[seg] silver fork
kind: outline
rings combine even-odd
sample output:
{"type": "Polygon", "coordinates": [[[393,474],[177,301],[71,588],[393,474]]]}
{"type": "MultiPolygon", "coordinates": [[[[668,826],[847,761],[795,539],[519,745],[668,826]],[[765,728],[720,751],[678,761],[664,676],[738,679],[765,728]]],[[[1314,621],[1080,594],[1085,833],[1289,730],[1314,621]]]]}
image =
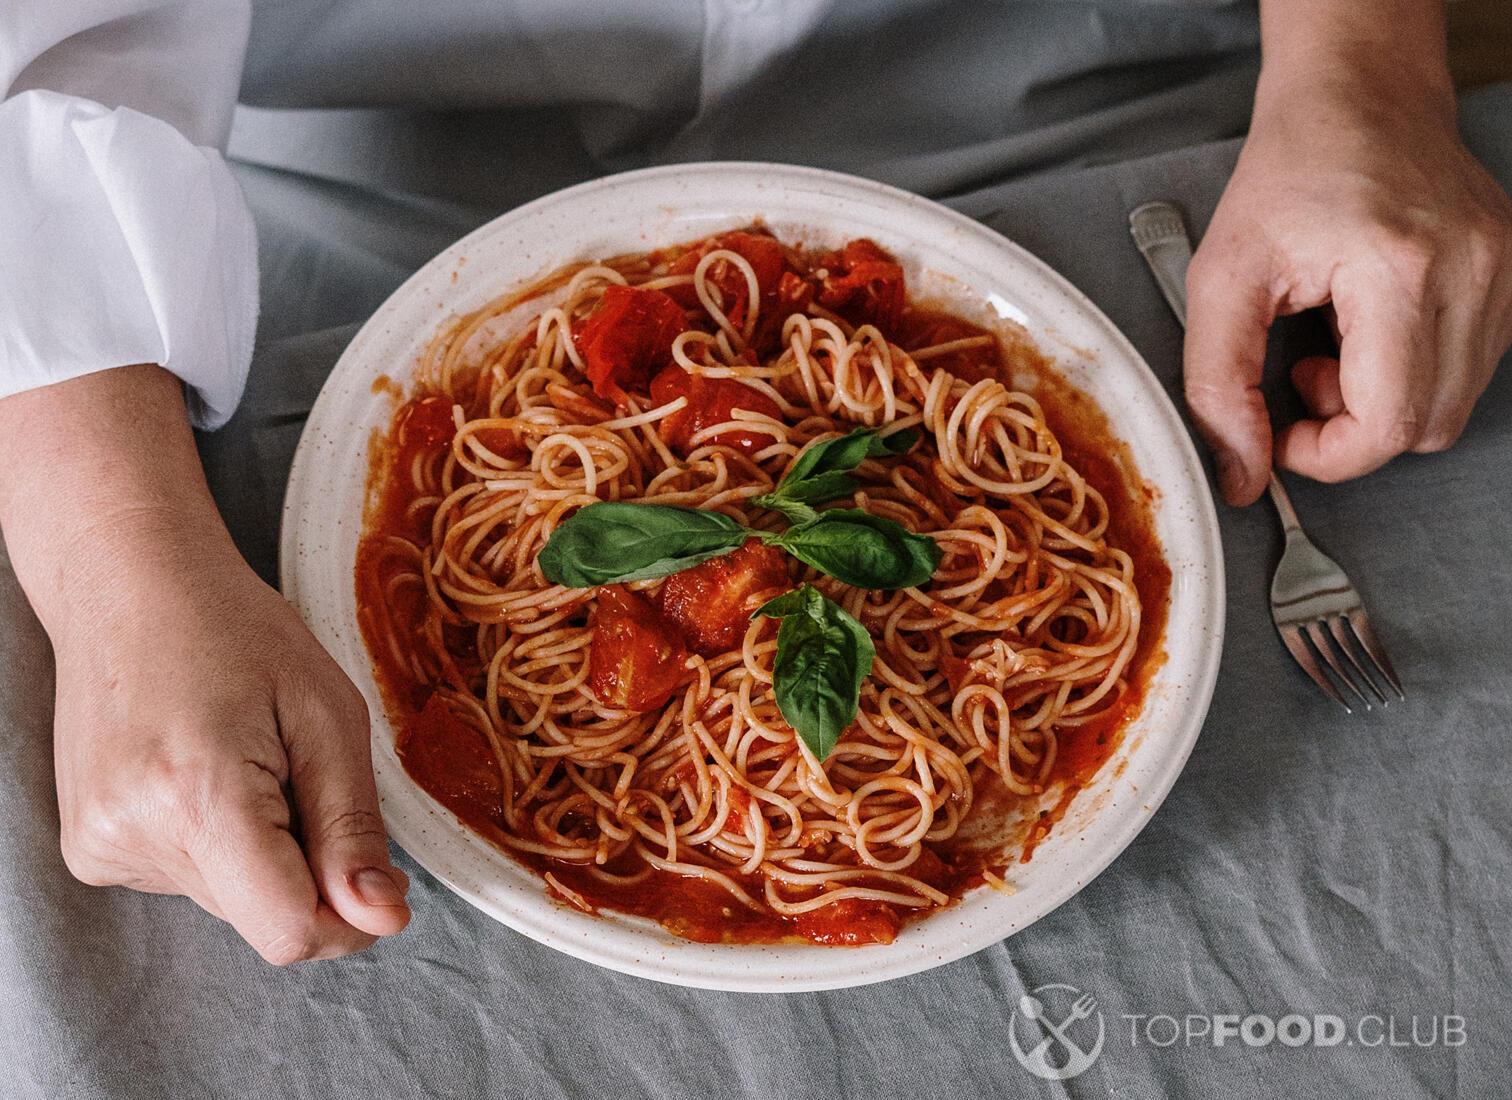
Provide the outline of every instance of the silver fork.
{"type": "MultiPolygon", "coordinates": [[[[1377,679],[1387,685],[1399,700],[1406,700],[1400,681],[1372,629],[1359,594],[1338,564],[1320,551],[1304,533],[1287,491],[1274,469],[1267,489],[1285,530],[1285,548],[1271,585],[1271,611],[1280,637],[1298,664],[1328,696],[1352,713],[1351,705],[1339,688],[1341,684],[1369,711],[1370,699],[1355,681],[1360,679],[1384,707],[1388,699],[1377,679]],[[1317,658],[1334,674],[1332,679],[1317,658]]],[[[1184,327],[1186,320],[1186,275],[1193,251],[1180,211],[1171,203],[1159,201],[1142,204],[1129,214],[1131,233],[1170,306],[1184,327]]]]}

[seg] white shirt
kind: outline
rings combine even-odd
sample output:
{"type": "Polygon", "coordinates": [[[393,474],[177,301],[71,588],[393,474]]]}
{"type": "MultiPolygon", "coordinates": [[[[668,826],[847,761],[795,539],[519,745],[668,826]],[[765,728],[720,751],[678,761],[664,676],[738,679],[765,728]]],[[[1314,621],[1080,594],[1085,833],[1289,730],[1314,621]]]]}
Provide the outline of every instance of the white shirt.
{"type": "Polygon", "coordinates": [[[257,305],[255,243],[250,215],[222,155],[238,90],[250,11],[242,0],[89,0],[64,3],[13,0],[0,8],[0,282],[0,396],[108,368],[142,362],[161,364],[186,381],[193,418],[201,426],[216,426],[230,416],[240,395],[251,353],[257,305]]]}

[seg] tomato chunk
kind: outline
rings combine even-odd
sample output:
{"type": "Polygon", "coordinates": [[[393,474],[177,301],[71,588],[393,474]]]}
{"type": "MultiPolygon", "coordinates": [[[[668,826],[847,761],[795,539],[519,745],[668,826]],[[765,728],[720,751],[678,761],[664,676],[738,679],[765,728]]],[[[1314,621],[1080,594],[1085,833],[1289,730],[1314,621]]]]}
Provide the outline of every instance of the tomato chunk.
{"type": "Polygon", "coordinates": [[[737,550],[668,577],[659,593],[662,613],[681,628],[694,650],[707,657],[735,650],[744,638],[752,613],[767,599],[786,590],[791,584],[784,553],[753,538],[737,550]]]}
{"type": "Polygon", "coordinates": [[[689,655],[679,631],[645,598],[620,585],[600,587],[589,654],[589,688],[605,706],[637,712],[651,711],[666,704],[676,690],[691,680],[692,675],[684,666],[689,655]]]}
{"type": "Polygon", "coordinates": [[[780,341],[782,325],[791,314],[806,311],[814,297],[814,285],[808,280],[791,271],[786,271],[781,277],[775,297],[775,301],[765,308],[758,325],[755,341],[758,351],[764,355],[774,349],[780,341]]]}
{"type": "Polygon", "coordinates": [[[922,846],[918,857],[914,863],[903,869],[903,873],[920,880],[933,887],[948,891],[950,883],[949,877],[952,872],[936,853],[927,846],[922,846]]]}
{"type": "Polygon", "coordinates": [[[905,307],[906,289],[902,268],[892,256],[869,239],[861,238],[848,243],[841,251],[827,254],[818,263],[826,273],[818,292],[818,303],[856,325],[873,324],[891,337],[905,307]]]}
{"type": "MultiPolygon", "coordinates": [[[[685,457],[693,448],[692,437],[703,429],[731,421],[736,408],[781,420],[781,411],[778,405],[764,393],[734,379],[695,376],[673,363],[652,379],[650,390],[655,405],[665,404],[679,397],[688,397],[688,405],[661,420],[659,431],[665,441],[685,457]]],[[[728,429],[697,445],[702,446],[712,442],[749,454],[773,443],[770,433],[752,429],[728,429]]]]}
{"type": "Polygon", "coordinates": [[[816,943],[837,946],[857,946],[876,943],[892,943],[902,924],[896,909],[886,903],[853,898],[847,898],[799,915],[795,922],[799,934],[816,943]]]}
{"type": "Polygon", "coordinates": [[[423,707],[400,729],[397,750],[406,768],[446,805],[460,814],[496,818],[502,810],[501,784],[498,764],[484,735],[454,715],[439,694],[431,694],[423,707]]]}
{"type": "MultiPolygon", "coordinates": [[[[787,266],[784,250],[776,238],[763,234],[738,231],[711,238],[679,257],[669,268],[669,274],[691,275],[705,256],[716,250],[728,250],[737,253],[750,264],[756,277],[761,299],[761,309],[765,314],[767,301],[775,298],[787,266]]],[[[745,324],[749,302],[749,287],[743,273],[732,263],[711,265],[709,280],[717,290],[726,315],[738,330],[745,324]]],[[[692,285],[673,287],[668,291],[679,303],[690,309],[701,305],[692,285]]]]}
{"type": "Polygon", "coordinates": [[[660,291],[613,285],[606,289],[601,301],[576,334],[576,344],[585,362],[587,374],[596,395],[624,406],[627,390],[643,389],[654,374],[670,362],[672,345],[677,336],[688,327],[684,310],[671,298],[660,291]]]}

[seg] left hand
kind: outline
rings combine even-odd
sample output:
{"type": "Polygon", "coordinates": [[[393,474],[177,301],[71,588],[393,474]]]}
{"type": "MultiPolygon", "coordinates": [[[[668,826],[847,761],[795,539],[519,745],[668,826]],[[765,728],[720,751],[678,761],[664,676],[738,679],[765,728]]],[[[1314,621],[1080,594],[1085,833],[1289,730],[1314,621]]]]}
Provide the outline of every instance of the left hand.
{"type": "Polygon", "coordinates": [[[1196,422],[1215,452],[1222,494],[1236,506],[1251,503],[1264,491],[1271,462],[1321,481],[1340,481],[1370,472],[1400,453],[1442,451],[1456,440],[1512,339],[1512,202],[1457,138],[1452,93],[1431,94],[1388,71],[1285,79],[1269,89],[1263,78],[1250,137],[1189,272],[1185,389],[1196,422]],[[1273,436],[1260,384],[1269,327],[1276,317],[1330,304],[1337,318],[1339,358],[1305,358],[1293,366],[1292,379],[1311,415],[1273,436]]]}

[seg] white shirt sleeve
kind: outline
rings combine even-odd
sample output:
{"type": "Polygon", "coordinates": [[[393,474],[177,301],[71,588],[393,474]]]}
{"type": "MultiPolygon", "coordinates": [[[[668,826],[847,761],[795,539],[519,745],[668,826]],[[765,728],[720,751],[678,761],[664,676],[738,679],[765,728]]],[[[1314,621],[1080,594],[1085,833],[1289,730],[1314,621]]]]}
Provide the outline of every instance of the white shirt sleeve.
{"type": "Polygon", "coordinates": [[[103,369],[144,362],[160,364],[184,380],[195,424],[213,428],[227,420],[240,397],[251,355],[257,308],[256,246],[250,212],[222,156],[240,79],[250,15],[249,0],[7,0],[0,8],[0,397],[103,369]]]}

